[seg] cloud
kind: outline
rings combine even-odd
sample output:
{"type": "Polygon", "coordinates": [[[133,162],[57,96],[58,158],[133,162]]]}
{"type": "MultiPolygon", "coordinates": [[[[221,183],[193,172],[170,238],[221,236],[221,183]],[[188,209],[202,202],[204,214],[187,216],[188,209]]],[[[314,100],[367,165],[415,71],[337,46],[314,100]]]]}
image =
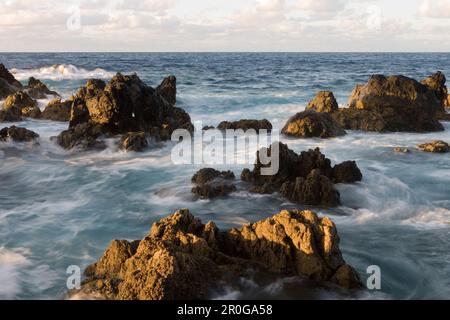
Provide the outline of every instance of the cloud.
{"type": "Polygon", "coordinates": [[[320,18],[324,19],[333,17],[334,16],[341,11],[345,9],[345,5],[347,4],[347,0],[298,0],[293,7],[307,14],[311,18],[320,18]]]}
{"type": "Polygon", "coordinates": [[[423,0],[419,8],[419,15],[423,17],[434,18],[442,18],[446,19],[450,18],[450,0],[423,0]]]}

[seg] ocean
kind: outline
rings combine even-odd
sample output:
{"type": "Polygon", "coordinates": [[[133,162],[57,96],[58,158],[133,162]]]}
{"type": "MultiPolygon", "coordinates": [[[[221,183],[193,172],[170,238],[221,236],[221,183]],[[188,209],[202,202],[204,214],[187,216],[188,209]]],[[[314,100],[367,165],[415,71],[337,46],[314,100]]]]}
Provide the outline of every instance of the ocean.
{"type": "MultiPolygon", "coordinates": [[[[60,299],[66,294],[67,267],[74,264],[83,268],[97,260],[113,239],[142,239],[148,232],[152,223],[180,208],[189,208],[193,214],[206,222],[213,219],[221,228],[235,227],[271,216],[286,208],[306,208],[331,217],[337,225],[344,257],[348,263],[356,268],[364,283],[368,276],[367,267],[378,265],[382,273],[382,289],[375,291],[365,291],[353,299],[450,299],[450,154],[440,155],[415,152],[408,154],[395,154],[393,148],[399,146],[415,149],[418,144],[438,139],[450,142],[450,122],[443,123],[446,131],[426,134],[402,133],[381,134],[350,131],[347,136],[326,140],[315,139],[299,140],[281,137],[281,141],[297,152],[317,147],[334,163],[355,159],[364,174],[363,182],[352,185],[339,185],[343,206],[333,209],[296,206],[276,195],[262,196],[240,191],[221,199],[196,201],[190,193],[192,175],[201,167],[192,165],[173,165],[170,160],[172,143],[158,143],[146,152],[138,154],[120,152],[111,140],[106,151],[77,153],[62,150],[50,138],[67,128],[67,124],[40,120],[27,120],[16,124],[37,132],[41,136],[39,145],[0,144],[0,299],[60,299]]],[[[450,76],[450,54],[439,53],[122,53],[0,53],[0,62],[13,72],[16,78],[24,82],[33,75],[67,98],[90,78],[110,79],[116,72],[135,73],[150,86],[157,86],[166,75],[175,74],[178,80],[178,105],[188,111],[194,121],[201,121],[205,125],[216,125],[223,120],[254,119],[267,118],[279,130],[294,113],[302,111],[319,90],[332,90],[341,106],[345,106],[349,95],[356,84],[365,83],[372,74],[402,74],[419,80],[439,70],[450,76]]],[[[297,299],[305,296],[298,279],[281,278],[273,282],[243,279],[239,289],[230,286],[210,297],[236,299],[252,297],[285,298],[297,299]]],[[[347,298],[341,293],[318,288],[313,292],[316,299],[347,298]]],[[[244,165],[231,165],[219,168],[233,170],[238,177],[244,165]]],[[[2,128],[13,124],[2,122],[2,128]]],[[[42,109],[47,101],[41,100],[42,109]]]]}

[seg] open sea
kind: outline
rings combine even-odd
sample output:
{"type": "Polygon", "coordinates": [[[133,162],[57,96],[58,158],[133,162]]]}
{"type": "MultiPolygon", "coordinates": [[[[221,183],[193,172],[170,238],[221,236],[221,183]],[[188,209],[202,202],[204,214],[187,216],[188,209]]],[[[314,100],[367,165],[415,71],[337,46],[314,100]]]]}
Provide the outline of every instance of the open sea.
{"type": "MultiPolygon", "coordinates": [[[[282,209],[298,207],[275,195],[266,196],[254,195],[242,190],[222,199],[196,201],[190,193],[192,175],[201,167],[192,165],[172,165],[171,156],[172,142],[154,144],[148,151],[138,154],[120,152],[111,140],[106,151],[79,153],[62,149],[49,139],[67,128],[68,124],[39,120],[28,120],[15,124],[37,132],[40,136],[39,145],[0,143],[0,299],[62,299],[66,291],[66,268],[71,265],[85,267],[97,260],[113,239],[142,239],[148,232],[152,223],[180,208],[187,208],[204,222],[214,219],[221,228],[235,227],[271,216],[282,209]]],[[[216,125],[223,120],[254,119],[267,118],[279,130],[294,113],[302,111],[319,90],[333,90],[340,105],[345,106],[349,95],[356,84],[365,83],[372,74],[402,74],[419,80],[439,70],[450,76],[450,54],[304,53],[145,53],[52,54],[0,53],[0,61],[24,84],[31,75],[38,78],[67,98],[90,78],[110,79],[116,72],[137,73],[148,85],[157,86],[166,75],[175,74],[178,80],[178,105],[190,113],[193,121],[202,121],[204,125],[216,125]]],[[[438,155],[414,151],[409,154],[395,154],[392,148],[399,146],[415,149],[418,144],[438,139],[450,142],[450,123],[446,122],[444,132],[425,134],[400,133],[384,134],[349,131],[347,136],[326,140],[315,139],[299,140],[281,137],[282,141],[298,152],[317,147],[334,163],[355,159],[363,173],[363,182],[352,185],[338,185],[344,206],[335,209],[308,208],[331,217],[338,227],[344,259],[357,269],[364,283],[368,277],[367,268],[372,265],[380,266],[382,274],[382,288],[378,291],[364,291],[354,299],[450,299],[450,154],[438,155]]],[[[217,299],[258,297],[298,299],[305,296],[301,280],[280,278],[270,282],[244,278],[238,288],[230,286],[210,296],[217,299]]],[[[346,298],[345,294],[318,288],[312,293],[316,299],[346,298]]],[[[217,168],[233,170],[238,177],[244,165],[230,165],[217,168]]],[[[14,124],[1,122],[1,128],[14,124]]],[[[43,100],[39,102],[43,109],[47,101],[43,100]]]]}

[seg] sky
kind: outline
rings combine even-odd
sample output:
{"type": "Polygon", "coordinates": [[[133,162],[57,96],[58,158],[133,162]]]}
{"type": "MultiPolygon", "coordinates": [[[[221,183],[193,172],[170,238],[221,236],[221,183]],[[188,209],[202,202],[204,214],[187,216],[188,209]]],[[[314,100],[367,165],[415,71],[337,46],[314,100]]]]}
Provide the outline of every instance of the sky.
{"type": "Polygon", "coordinates": [[[377,52],[381,51],[450,52],[450,0],[208,0],[0,0],[0,52],[89,52],[93,51],[108,52],[228,52],[252,52],[256,51],[309,52],[323,51],[330,52],[377,52]]]}

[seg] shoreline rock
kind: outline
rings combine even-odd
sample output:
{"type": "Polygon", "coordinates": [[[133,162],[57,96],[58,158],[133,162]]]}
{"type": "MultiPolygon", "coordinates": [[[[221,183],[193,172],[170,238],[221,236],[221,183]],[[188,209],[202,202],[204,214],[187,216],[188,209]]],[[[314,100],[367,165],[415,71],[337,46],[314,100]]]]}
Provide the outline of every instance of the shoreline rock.
{"type": "Polygon", "coordinates": [[[119,143],[119,148],[122,150],[129,152],[141,152],[145,150],[148,146],[148,142],[146,136],[144,132],[131,132],[122,136],[122,137],[119,143]]]}
{"type": "Polygon", "coordinates": [[[226,121],[221,122],[218,126],[217,129],[223,131],[231,129],[232,130],[242,130],[244,131],[253,130],[257,131],[257,133],[261,130],[267,130],[267,132],[271,132],[273,128],[272,124],[266,119],[260,120],[243,119],[236,121],[232,122],[226,121]]]}
{"type": "Polygon", "coordinates": [[[450,151],[450,145],[447,143],[443,141],[440,140],[436,140],[429,143],[422,144],[417,147],[422,151],[432,153],[449,153],[450,151]]]}
{"type": "Polygon", "coordinates": [[[42,113],[42,118],[48,120],[63,122],[67,122],[70,120],[72,105],[73,101],[70,99],[63,102],[60,98],[56,98],[49,102],[42,113]]]}
{"type": "Polygon", "coordinates": [[[218,197],[222,197],[236,191],[236,187],[233,183],[235,176],[233,172],[229,171],[225,171],[221,172],[217,170],[210,168],[205,168],[198,171],[192,178],[192,183],[196,185],[192,189],[192,193],[196,195],[202,199],[210,199],[218,197]]]}
{"type": "Polygon", "coordinates": [[[308,211],[283,211],[271,218],[226,231],[220,231],[212,221],[205,225],[188,211],[184,209],[154,224],[149,234],[142,240],[133,241],[115,240],[96,263],[85,269],[87,279],[83,282],[81,290],[70,292],[68,296],[81,293],[114,300],[154,300],[207,299],[212,291],[219,288],[223,283],[228,283],[243,276],[248,271],[262,270],[281,276],[297,276],[315,281],[319,284],[325,282],[333,283],[348,290],[360,290],[362,286],[356,271],[344,261],[339,246],[340,240],[334,223],[328,218],[319,218],[315,213],[308,211]]]}
{"type": "Polygon", "coordinates": [[[10,140],[14,142],[28,142],[36,140],[39,136],[38,134],[32,131],[25,128],[13,126],[9,127],[6,127],[0,130],[0,141],[7,142],[5,141],[10,140]]]}
{"type": "Polygon", "coordinates": [[[328,113],[321,113],[311,110],[298,113],[290,118],[282,130],[282,133],[287,136],[302,138],[309,138],[318,137],[323,139],[336,137],[345,135],[346,133],[328,113]]]}
{"type": "Polygon", "coordinates": [[[50,90],[44,83],[37,79],[33,77],[30,77],[28,81],[28,85],[24,88],[24,91],[28,94],[34,99],[45,99],[49,96],[60,96],[57,92],[50,90]]]}
{"type": "Polygon", "coordinates": [[[17,80],[15,78],[3,64],[0,64],[0,100],[2,100],[14,93],[23,89],[23,87],[21,83],[17,80]]]}

